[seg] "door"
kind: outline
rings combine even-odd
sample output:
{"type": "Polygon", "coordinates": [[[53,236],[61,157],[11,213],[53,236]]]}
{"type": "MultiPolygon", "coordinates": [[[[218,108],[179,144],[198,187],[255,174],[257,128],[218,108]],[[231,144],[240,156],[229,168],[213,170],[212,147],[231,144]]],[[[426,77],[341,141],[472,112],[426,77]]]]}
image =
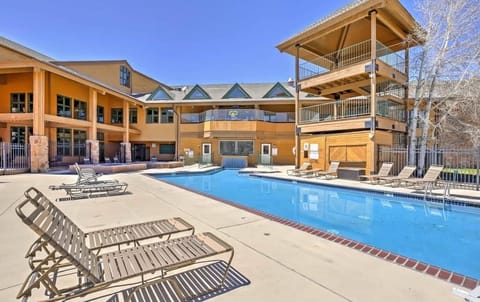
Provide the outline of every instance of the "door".
{"type": "Polygon", "coordinates": [[[261,144],[261,154],[260,163],[263,164],[271,164],[271,144],[261,144]]]}
{"type": "Polygon", "coordinates": [[[211,163],[212,161],[211,147],[211,143],[203,143],[202,146],[202,163],[211,163]]]}

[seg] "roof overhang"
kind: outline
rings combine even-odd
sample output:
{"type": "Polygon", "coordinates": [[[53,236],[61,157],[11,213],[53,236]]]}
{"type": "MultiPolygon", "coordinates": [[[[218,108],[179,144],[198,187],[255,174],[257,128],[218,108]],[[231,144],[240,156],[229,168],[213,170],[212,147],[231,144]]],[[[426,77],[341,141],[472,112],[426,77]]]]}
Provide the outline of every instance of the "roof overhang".
{"type": "Polygon", "coordinates": [[[301,46],[302,51],[300,57],[303,59],[308,60],[334,52],[338,50],[370,39],[371,35],[370,29],[371,25],[370,16],[371,12],[376,12],[377,22],[377,40],[381,42],[395,51],[420,44],[423,42],[415,40],[415,32],[420,28],[415,20],[402,4],[397,0],[365,0],[361,1],[356,1],[312,25],[303,31],[281,43],[276,46],[279,51],[288,53],[295,56],[297,46],[301,46]]]}

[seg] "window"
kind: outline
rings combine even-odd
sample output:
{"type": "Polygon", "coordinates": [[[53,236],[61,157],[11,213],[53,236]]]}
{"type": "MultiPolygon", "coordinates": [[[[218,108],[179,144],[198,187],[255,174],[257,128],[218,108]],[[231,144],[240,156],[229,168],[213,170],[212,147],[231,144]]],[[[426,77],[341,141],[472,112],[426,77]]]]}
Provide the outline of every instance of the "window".
{"type": "Polygon", "coordinates": [[[198,85],[197,85],[192,88],[192,89],[185,97],[184,99],[211,99],[207,92],[198,85]]]}
{"type": "Polygon", "coordinates": [[[78,130],[74,130],[74,156],[85,156],[86,154],[86,131],[78,130]]]}
{"type": "Polygon", "coordinates": [[[57,155],[64,156],[70,156],[71,154],[71,149],[72,137],[71,130],[69,129],[61,128],[57,128],[57,155]]]}
{"type": "Polygon", "coordinates": [[[175,154],[175,144],[160,144],[159,147],[159,154],[175,154]]]}
{"type": "Polygon", "coordinates": [[[112,124],[119,124],[123,123],[123,109],[121,108],[112,108],[111,111],[111,118],[112,124]]]}
{"type": "Polygon", "coordinates": [[[126,87],[130,87],[130,73],[129,69],[125,66],[121,65],[123,66],[120,66],[120,83],[121,85],[126,87]]]}
{"type": "Polygon", "coordinates": [[[263,98],[283,98],[288,97],[292,98],[293,96],[282,84],[278,83],[276,83],[266,94],[263,98]]]}
{"type": "Polygon", "coordinates": [[[33,93],[29,93],[27,94],[28,108],[28,112],[33,112],[33,93]]]}
{"type": "Polygon", "coordinates": [[[11,127],[10,130],[10,142],[14,144],[25,144],[27,140],[26,136],[25,127],[11,127]]]}
{"type": "MultiPolygon", "coordinates": [[[[159,121],[159,109],[157,108],[147,108],[146,111],[146,123],[158,123],[159,121]]],[[[162,120],[163,118],[163,108],[162,110],[162,120]]]]}
{"type": "Polygon", "coordinates": [[[137,108],[129,108],[129,123],[134,124],[135,124],[138,122],[137,113],[138,115],[137,111],[137,108]]]}
{"type": "Polygon", "coordinates": [[[245,90],[237,83],[236,84],[232,86],[232,87],[223,97],[223,99],[240,98],[251,98],[245,90]]]}
{"type": "Polygon", "coordinates": [[[60,95],[57,95],[57,116],[67,117],[71,117],[71,98],[60,95]]]}
{"type": "Polygon", "coordinates": [[[253,154],[253,141],[220,141],[220,154],[223,155],[248,155],[253,154]]]}
{"type": "Polygon", "coordinates": [[[173,119],[174,112],[172,108],[162,108],[161,111],[161,123],[173,123],[174,121],[174,117],[173,119]]]}
{"type": "Polygon", "coordinates": [[[21,112],[25,112],[25,94],[23,93],[11,93],[11,112],[14,113],[21,112]]]}
{"type": "Polygon", "coordinates": [[[97,132],[97,139],[98,141],[103,142],[104,140],[104,133],[102,132],[97,132]]]}
{"type": "Polygon", "coordinates": [[[104,107],[102,106],[97,106],[97,122],[100,123],[104,123],[104,107]]]}
{"type": "Polygon", "coordinates": [[[172,99],[165,89],[160,86],[151,94],[151,96],[146,100],[170,100],[172,99]]]}
{"type": "Polygon", "coordinates": [[[87,116],[87,103],[83,101],[78,100],[74,100],[74,118],[77,119],[82,120],[86,120],[87,116]]]}

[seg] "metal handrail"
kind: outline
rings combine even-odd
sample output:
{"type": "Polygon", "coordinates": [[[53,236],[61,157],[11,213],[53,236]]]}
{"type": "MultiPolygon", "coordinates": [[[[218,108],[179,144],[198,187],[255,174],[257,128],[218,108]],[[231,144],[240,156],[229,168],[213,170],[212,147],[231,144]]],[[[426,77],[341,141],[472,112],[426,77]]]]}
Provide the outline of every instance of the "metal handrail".
{"type": "MultiPolygon", "coordinates": [[[[300,124],[332,121],[365,116],[369,116],[371,113],[371,104],[370,97],[362,97],[325,103],[306,107],[300,109],[300,124]]],[[[389,118],[400,121],[405,121],[405,106],[387,99],[377,99],[376,115],[389,118]]]]}
{"type": "MultiPolygon", "coordinates": [[[[363,61],[367,61],[371,59],[371,40],[367,40],[341,49],[323,56],[321,56],[309,61],[303,61],[300,66],[300,80],[325,73],[359,63],[363,61]]],[[[376,40],[376,57],[380,60],[403,73],[405,72],[405,58],[380,42],[376,40]]]]}

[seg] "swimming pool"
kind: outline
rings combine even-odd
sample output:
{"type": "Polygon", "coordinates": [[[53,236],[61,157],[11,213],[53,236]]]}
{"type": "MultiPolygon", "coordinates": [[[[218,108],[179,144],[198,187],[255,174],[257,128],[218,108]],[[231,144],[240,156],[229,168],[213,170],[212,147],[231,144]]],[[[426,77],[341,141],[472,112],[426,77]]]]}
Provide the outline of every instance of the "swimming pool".
{"type": "Polygon", "coordinates": [[[257,177],[238,173],[238,170],[223,170],[211,173],[155,175],[158,179],[183,187],[222,199],[335,234],[385,250],[465,275],[480,280],[480,263],[477,258],[480,253],[480,208],[455,205],[433,204],[410,198],[357,190],[257,177]]]}

